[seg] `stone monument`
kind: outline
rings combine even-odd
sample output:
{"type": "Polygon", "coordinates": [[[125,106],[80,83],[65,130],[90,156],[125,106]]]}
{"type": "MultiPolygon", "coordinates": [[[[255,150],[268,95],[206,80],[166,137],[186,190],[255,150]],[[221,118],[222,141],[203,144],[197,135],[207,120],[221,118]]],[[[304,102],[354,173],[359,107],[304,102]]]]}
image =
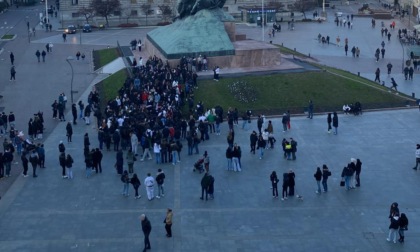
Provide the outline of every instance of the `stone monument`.
{"type": "Polygon", "coordinates": [[[211,68],[217,65],[223,68],[254,67],[261,66],[270,66],[280,64],[280,54],[279,49],[275,46],[270,44],[252,40],[246,40],[245,35],[237,35],[235,31],[235,23],[233,17],[222,10],[225,0],[180,0],[178,4],[178,11],[179,15],[174,23],[169,25],[157,28],[149,32],[145,41],[146,49],[150,55],[155,55],[163,59],[168,60],[170,64],[178,64],[180,58],[184,56],[191,57],[206,56],[209,60],[209,67],[211,68]]]}

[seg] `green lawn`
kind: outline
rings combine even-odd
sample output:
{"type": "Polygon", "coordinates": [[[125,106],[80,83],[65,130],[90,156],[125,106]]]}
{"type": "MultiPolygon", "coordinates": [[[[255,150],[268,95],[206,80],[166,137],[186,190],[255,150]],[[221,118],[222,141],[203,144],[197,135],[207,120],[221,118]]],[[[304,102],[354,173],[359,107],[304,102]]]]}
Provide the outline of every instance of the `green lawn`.
{"type": "Polygon", "coordinates": [[[15,34],[7,34],[5,35],[4,35],[0,38],[3,39],[13,39],[14,35],[15,34]]]}
{"type": "Polygon", "coordinates": [[[289,110],[293,113],[303,113],[310,99],[314,102],[314,112],[341,111],[343,104],[359,101],[364,109],[373,108],[381,108],[405,106],[409,97],[389,93],[388,89],[369,81],[346,72],[342,71],[336,72],[348,76],[356,80],[344,78],[325,71],[323,72],[313,72],[281,74],[262,76],[252,76],[240,78],[254,88],[257,100],[252,103],[246,103],[240,102],[233,96],[229,90],[228,85],[240,79],[222,79],[218,82],[211,80],[199,81],[200,88],[195,92],[195,100],[204,102],[205,107],[211,107],[219,105],[224,108],[235,107],[242,111],[249,109],[253,110],[255,115],[256,113],[273,114],[279,114],[289,110]]]}
{"type": "Polygon", "coordinates": [[[95,70],[96,70],[104,66],[119,57],[119,54],[117,48],[106,48],[108,49],[97,50],[93,52],[94,62],[95,70]]]}
{"type": "Polygon", "coordinates": [[[109,100],[114,99],[118,95],[118,91],[123,85],[128,75],[127,76],[127,71],[126,69],[122,69],[101,82],[102,83],[98,84],[98,89],[100,90],[101,102],[101,107],[104,107],[109,100]]]}

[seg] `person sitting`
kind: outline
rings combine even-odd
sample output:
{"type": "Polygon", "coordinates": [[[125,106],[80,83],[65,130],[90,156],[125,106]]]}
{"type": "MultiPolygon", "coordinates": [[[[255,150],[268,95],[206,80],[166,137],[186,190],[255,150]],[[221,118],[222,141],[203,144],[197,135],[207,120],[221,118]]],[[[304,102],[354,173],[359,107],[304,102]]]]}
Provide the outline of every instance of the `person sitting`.
{"type": "Polygon", "coordinates": [[[351,109],[349,105],[345,104],[344,106],[343,104],[343,112],[346,114],[350,113],[351,109]]]}

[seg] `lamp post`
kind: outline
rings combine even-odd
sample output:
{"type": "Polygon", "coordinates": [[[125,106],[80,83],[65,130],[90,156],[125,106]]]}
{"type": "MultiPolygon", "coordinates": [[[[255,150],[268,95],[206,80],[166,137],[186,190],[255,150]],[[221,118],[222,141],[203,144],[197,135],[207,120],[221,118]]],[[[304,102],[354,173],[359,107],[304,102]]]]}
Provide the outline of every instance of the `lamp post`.
{"type": "Polygon", "coordinates": [[[70,65],[71,69],[71,85],[70,87],[71,91],[70,89],[71,93],[71,104],[73,104],[73,86],[74,70],[72,64],[71,65],[70,60],[74,60],[75,59],[71,56],[68,56],[66,59],[67,63],[70,65]]]}
{"type": "Polygon", "coordinates": [[[262,0],[261,17],[262,34],[262,40],[264,43],[265,38],[264,40],[264,34],[265,36],[264,31],[264,0],[262,0]]]}

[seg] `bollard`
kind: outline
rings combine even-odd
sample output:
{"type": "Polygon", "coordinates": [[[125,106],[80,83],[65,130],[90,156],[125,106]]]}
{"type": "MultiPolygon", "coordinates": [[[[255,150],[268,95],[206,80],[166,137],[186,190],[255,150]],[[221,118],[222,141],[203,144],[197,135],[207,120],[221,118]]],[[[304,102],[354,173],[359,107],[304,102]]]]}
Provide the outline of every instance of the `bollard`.
{"type": "Polygon", "coordinates": [[[416,93],[412,92],[412,98],[415,98],[415,94],[416,93]]]}
{"type": "Polygon", "coordinates": [[[360,77],[360,72],[357,73],[358,77],[360,77]]]}

